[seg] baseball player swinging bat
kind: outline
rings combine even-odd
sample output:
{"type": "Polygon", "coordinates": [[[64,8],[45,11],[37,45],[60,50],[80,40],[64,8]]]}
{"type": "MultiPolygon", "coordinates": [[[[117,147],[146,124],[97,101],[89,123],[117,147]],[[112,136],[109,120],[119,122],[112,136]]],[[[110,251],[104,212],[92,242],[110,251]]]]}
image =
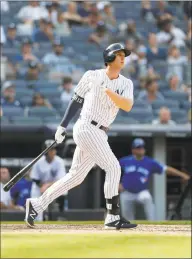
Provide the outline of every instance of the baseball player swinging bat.
{"type": "Polygon", "coordinates": [[[57,144],[55,140],[49,147],[48,147],[40,154],[31,162],[21,170],[12,178],[10,180],[4,187],[3,189],[7,192],[8,191],[22,178],[23,178],[26,173],[27,175],[27,173],[36,162],[44,155],[54,146],[57,144]]]}
{"type": "Polygon", "coordinates": [[[132,108],[133,104],[133,84],[131,80],[119,74],[124,66],[125,57],[131,54],[130,50],[126,49],[121,43],[114,43],[107,47],[103,52],[104,63],[107,68],[94,70],[88,70],[83,76],[74,90],[74,94],[64,114],[64,116],[55,134],[55,139],[58,144],[62,143],[66,137],[62,135],[66,130],[69,123],[78,111],[81,110],[80,116],[73,128],[73,138],[76,144],[76,148],[74,153],[71,167],[68,173],[48,188],[40,197],[27,199],[26,204],[26,210],[25,221],[27,226],[31,228],[35,227],[34,222],[38,215],[44,211],[48,207],[50,203],[62,194],[81,184],[84,180],[94,165],[96,164],[105,171],[104,195],[106,200],[107,213],[104,224],[105,229],[135,228],[137,225],[130,222],[122,217],[120,213],[119,200],[119,194],[118,190],[121,174],[121,170],[119,162],[112,151],[108,142],[108,138],[107,131],[109,127],[116,118],[119,109],[129,112],[132,108]]]}

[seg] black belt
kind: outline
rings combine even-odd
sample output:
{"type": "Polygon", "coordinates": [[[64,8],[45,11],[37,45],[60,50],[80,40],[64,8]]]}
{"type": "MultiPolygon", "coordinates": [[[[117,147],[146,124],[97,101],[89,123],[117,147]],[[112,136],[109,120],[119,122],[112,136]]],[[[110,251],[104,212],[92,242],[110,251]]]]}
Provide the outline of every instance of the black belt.
{"type": "MultiPolygon", "coordinates": [[[[108,131],[108,128],[102,125],[98,128],[106,132],[108,131]]],[[[95,121],[93,120],[92,119],[91,124],[97,126],[99,124],[95,121]]]]}

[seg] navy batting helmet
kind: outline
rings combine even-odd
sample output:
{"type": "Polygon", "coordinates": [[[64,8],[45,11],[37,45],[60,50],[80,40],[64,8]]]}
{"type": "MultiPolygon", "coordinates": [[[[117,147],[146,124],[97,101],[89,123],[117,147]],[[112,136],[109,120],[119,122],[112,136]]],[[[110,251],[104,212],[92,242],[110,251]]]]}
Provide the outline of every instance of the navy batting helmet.
{"type": "Polygon", "coordinates": [[[125,46],[120,43],[115,43],[113,44],[112,44],[105,49],[103,53],[104,60],[105,64],[108,63],[112,62],[114,61],[116,57],[115,52],[118,51],[123,50],[125,54],[125,56],[129,56],[131,53],[131,51],[125,48],[125,46]]]}

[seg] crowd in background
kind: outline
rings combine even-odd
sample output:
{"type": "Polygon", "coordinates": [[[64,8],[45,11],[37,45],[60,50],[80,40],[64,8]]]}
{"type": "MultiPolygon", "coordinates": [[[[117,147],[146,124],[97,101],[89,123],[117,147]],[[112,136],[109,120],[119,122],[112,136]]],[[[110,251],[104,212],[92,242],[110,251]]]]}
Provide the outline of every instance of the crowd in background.
{"type": "MultiPolygon", "coordinates": [[[[90,1],[80,1],[72,2],[56,0],[54,1],[31,1],[20,3],[20,8],[13,18],[9,17],[10,22],[1,25],[1,41],[2,55],[7,58],[6,77],[1,83],[1,116],[6,116],[3,111],[8,107],[20,107],[24,109],[31,107],[46,107],[51,110],[56,108],[51,99],[44,95],[42,90],[34,86],[37,81],[51,82],[55,83],[55,89],[59,94],[61,108],[65,108],[72,95],[73,88],[86,70],[104,67],[101,53],[105,47],[114,42],[123,42],[127,48],[132,49],[132,54],[126,58],[123,75],[134,80],[134,91],[136,103],[143,103],[152,110],[154,102],[160,102],[159,109],[152,120],[152,124],[165,124],[176,125],[175,121],[171,119],[171,109],[176,108],[185,109],[187,116],[187,122],[191,120],[191,65],[192,55],[191,51],[192,31],[192,24],[191,1],[153,1],[143,0],[138,2],[140,21],[131,16],[121,18],[121,9],[117,9],[117,2],[90,1]],[[18,93],[18,80],[25,80],[29,92],[34,91],[27,103],[22,101],[18,93]],[[168,97],[175,101],[174,95],[177,99],[174,107],[167,102],[168,97]],[[82,27],[82,32],[88,32],[82,37],[78,32],[82,27]],[[76,41],[68,41],[77,37],[76,41]]],[[[1,1],[1,15],[10,15],[12,6],[8,1],[1,1]]],[[[132,2],[128,2],[128,11],[132,12],[132,2]]]]}

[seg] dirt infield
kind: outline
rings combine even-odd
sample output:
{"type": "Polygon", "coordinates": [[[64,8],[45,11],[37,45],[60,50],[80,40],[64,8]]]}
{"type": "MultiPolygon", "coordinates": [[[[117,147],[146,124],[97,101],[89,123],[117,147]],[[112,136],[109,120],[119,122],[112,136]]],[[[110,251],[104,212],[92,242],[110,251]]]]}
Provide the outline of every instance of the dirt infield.
{"type": "Polygon", "coordinates": [[[51,224],[47,225],[43,224],[37,224],[35,229],[30,229],[24,224],[1,224],[1,233],[56,233],[60,234],[65,233],[63,234],[70,233],[78,234],[83,233],[109,233],[109,231],[115,233],[122,233],[139,234],[174,235],[180,235],[191,236],[191,226],[189,225],[145,225],[143,224],[134,229],[115,231],[117,230],[104,230],[104,229],[103,225],[99,224],[51,224]]]}

